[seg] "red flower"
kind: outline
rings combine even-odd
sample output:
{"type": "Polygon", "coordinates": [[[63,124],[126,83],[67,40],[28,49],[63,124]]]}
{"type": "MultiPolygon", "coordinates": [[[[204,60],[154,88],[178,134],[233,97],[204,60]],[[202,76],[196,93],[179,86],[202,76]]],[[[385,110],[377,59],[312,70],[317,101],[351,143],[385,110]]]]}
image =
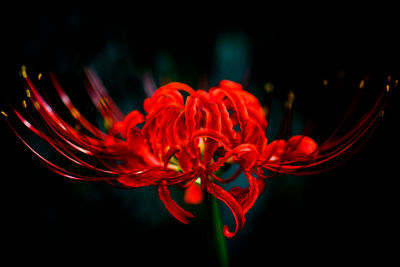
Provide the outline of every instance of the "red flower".
{"type": "MultiPolygon", "coordinates": [[[[110,128],[107,134],[103,132],[84,118],[73,105],[53,74],[49,75],[62,100],[83,130],[78,130],[66,123],[41,96],[32,81],[25,74],[28,96],[47,127],[41,129],[32,118],[32,123],[27,121],[17,110],[13,109],[18,118],[31,130],[50,144],[65,157],[78,165],[93,171],[94,176],[88,176],[66,170],[41,156],[26,143],[9,122],[11,128],[24,143],[53,171],[68,178],[93,181],[102,180],[119,187],[130,188],[146,186],[157,186],[160,199],[172,215],[181,222],[186,223],[194,216],[179,206],[171,197],[169,187],[174,186],[186,189],[185,202],[194,204],[202,201],[202,192],[207,192],[223,202],[232,210],[236,223],[235,229],[231,230],[224,226],[224,234],[228,237],[233,237],[245,222],[245,215],[265,188],[264,168],[275,173],[298,174],[310,174],[319,172],[327,168],[316,168],[325,162],[349,152],[349,148],[367,132],[378,118],[384,102],[384,92],[372,110],[362,118],[354,129],[342,137],[333,136],[319,146],[309,137],[300,135],[268,142],[265,133],[268,125],[259,101],[239,84],[224,80],[207,92],[202,90],[194,90],[183,83],[170,83],[160,88],[144,102],[145,115],[135,110],[124,116],[111,99],[92,70],[86,72],[88,79],[88,91],[94,103],[110,128]],[[225,164],[237,164],[240,166],[231,178],[223,179],[215,174],[225,164]],[[245,176],[249,185],[245,188],[235,187],[227,191],[221,185],[235,180],[242,172],[245,176]],[[86,160],[87,156],[95,158],[97,163],[90,163],[86,160]]],[[[291,110],[291,104],[285,107],[291,110]]]]}

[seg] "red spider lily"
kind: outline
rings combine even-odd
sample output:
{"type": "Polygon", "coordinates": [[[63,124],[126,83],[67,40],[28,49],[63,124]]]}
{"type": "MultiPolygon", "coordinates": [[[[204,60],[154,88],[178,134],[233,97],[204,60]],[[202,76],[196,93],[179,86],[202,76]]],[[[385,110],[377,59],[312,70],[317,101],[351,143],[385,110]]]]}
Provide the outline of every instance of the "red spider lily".
{"type": "MultiPolygon", "coordinates": [[[[319,145],[308,136],[299,135],[268,142],[265,134],[268,124],[262,107],[257,99],[235,82],[224,80],[207,92],[203,90],[194,90],[185,84],[174,82],[161,87],[149,98],[144,101],[145,115],[135,110],[124,116],[109,96],[94,72],[88,68],[86,72],[88,80],[87,86],[90,97],[110,127],[108,133],[103,132],[84,118],[71,102],[53,74],[50,77],[61,99],[83,131],[73,127],[60,118],[47,101],[41,96],[31,79],[25,73],[27,95],[42,119],[44,126],[35,121],[29,112],[30,122],[13,107],[14,112],[24,125],[47,142],[62,155],[74,163],[92,171],[92,177],[67,170],[43,157],[30,146],[7,120],[11,128],[22,142],[39,157],[49,169],[68,178],[91,181],[106,181],[112,185],[127,188],[147,186],[156,186],[161,200],[172,215],[181,222],[186,223],[194,216],[176,203],[171,197],[169,187],[174,186],[186,189],[185,201],[192,204],[201,203],[203,192],[207,192],[226,204],[233,213],[236,223],[235,228],[231,231],[225,224],[223,231],[225,236],[232,237],[245,225],[245,215],[265,188],[264,168],[275,173],[302,175],[317,173],[330,168],[321,165],[335,158],[344,159],[356,151],[348,148],[372,131],[385,105],[386,90],[383,91],[373,108],[361,118],[354,128],[343,136],[337,136],[337,130],[326,141],[319,145]],[[228,191],[221,186],[238,178],[243,172],[249,184],[246,188],[234,187],[228,191]],[[217,171],[225,164],[236,164],[240,166],[231,177],[224,179],[218,176],[217,171]],[[87,156],[96,160],[89,162],[87,156]]],[[[285,107],[291,110],[291,102],[285,107]]]]}

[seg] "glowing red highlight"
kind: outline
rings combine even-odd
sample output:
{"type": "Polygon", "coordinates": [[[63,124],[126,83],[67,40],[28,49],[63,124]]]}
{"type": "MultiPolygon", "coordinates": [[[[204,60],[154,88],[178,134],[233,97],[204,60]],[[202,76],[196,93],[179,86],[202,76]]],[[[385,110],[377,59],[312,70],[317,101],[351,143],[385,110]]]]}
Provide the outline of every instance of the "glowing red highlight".
{"type": "Polygon", "coordinates": [[[184,201],[185,203],[195,205],[202,203],[204,198],[203,193],[201,190],[201,186],[195,183],[194,183],[185,190],[184,201]]]}

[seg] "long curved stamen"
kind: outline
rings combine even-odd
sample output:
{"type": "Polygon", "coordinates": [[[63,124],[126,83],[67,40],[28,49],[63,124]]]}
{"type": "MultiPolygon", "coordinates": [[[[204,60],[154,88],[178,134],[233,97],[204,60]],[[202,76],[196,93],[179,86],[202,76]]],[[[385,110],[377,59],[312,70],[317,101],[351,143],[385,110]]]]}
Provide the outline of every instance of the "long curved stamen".
{"type": "Polygon", "coordinates": [[[8,120],[6,120],[9,126],[14,133],[23,144],[33,153],[50,169],[56,173],[65,177],[68,178],[76,180],[95,181],[103,181],[116,179],[116,177],[87,176],[71,172],[71,171],[66,170],[63,168],[58,166],[45,158],[29,145],[21,136],[15,129],[8,120]]]}
{"type": "Polygon", "coordinates": [[[84,118],[78,110],[72,103],[69,97],[63,89],[54,74],[54,73],[50,72],[50,77],[57,92],[65,106],[67,107],[73,117],[87,130],[95,136],[98,137],[105,138],[105,134],[102,132],[96,127],[84,118]]]}
{"type": "MultiPolygon", "coordinates": [[[[95,171],[99,173],[109,174],[116,175],[119,173],[115,171],[102,169],[98,167],[92,165],[81,159],[71,152],[70,146],[65,146],[65,144],[58,141],[48,136],[42,131],[34,127],[24,118],[20,114],[17,110],[13,109],[18,118],[20,119],[27,128],[46,141],[59,153],[66,158],[72,162],[78,165],[95,171]]],[[[77,148],[80,152],[86,153],[84,154],[90,155],[90,151],[84,150],[77,148]]]]}

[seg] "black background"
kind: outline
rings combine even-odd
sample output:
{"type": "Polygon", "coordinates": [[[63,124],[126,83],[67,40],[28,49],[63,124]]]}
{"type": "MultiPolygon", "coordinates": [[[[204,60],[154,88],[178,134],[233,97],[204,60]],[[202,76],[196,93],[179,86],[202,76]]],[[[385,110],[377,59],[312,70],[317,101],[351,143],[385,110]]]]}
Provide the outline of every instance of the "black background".
{"type": "MultiPolygon", "coordinates": [[[[270,80],[274,83],[278,100],[283,98],[288,90],[295,90],[297,110],[307,117],[315,118],[317,128],[314,138],[323,140],[324,132],[333,129],[349,104],[354,91],[361,79],[369,78],[368,89],[365,93],[365,102],[359,105],[361,114],[371,107],[377,93],[383,89],[388,75],[398,79],[399,49],[398,40],[399,24],[389,7],[369,13],[357,7],[351,11],[346,7],[326,7],[307,12],[282,9],[277,12],[269,7],[229,10],[197,5],[186,9],[169,9],[150,7],[131,7],[113,4],[94,3],[74,6],[61,5],[50,7],[37,4],[23,5],[9,9],[9,16],[3,18],[3,43],[10,45],[2,51],[6,61],[1,94],[1,110],[8,110],[7,102],[20,102],[24,92],[18,72],[23,63],[34,73],[54,69],[64,81],[71,79],[79,80],[79,68],[91,63],[104,49],[110,40],[129,51],[121,61],[120,68],[109,70],[124,86],[137,84],[137,78],[128,78],[123,65],[134,61],[137,73],[151,69],[159,51],[165,51],[171,55],[185,82],[195,80],[196,75],[213,72],[214,43],[220,35],[240,33],[247,36],[252,49],[250,66],[252,83],[262,85],[270,80]],[[326,78],[330,85],[323,89],[322,82],[326,78]]],[[[33,156],[15,137],[2,119],[1,126],[2,214],[2,241],[8,249],[7,254],[15,259],[20,255],[41,260],[56,252],[59,262],[67,259],[77,261],[81,255],[89,255],[91,260],[122,259],[137,264],[144,260],[150,264],[160,260],[167,264],[207,264],[213,266],[217,261],[212,243],[211,222],[202,209],[189,226],[182,225],[169,216],[157,199],[156,190],[123,192],[104,184],[71,181],[53,174],[38,163],[33,156]],[[134,215],[134,208],[140,206],[160,212],[160,220],[154,224],[134,215]],[[136,194],[152,194],[150,203],[134,196],[135,204],[127,205],[119,195],[136,194]]],[[[368,144],[354,157],[339,167],[323,174],[307,177],[284,178],[276,177],[269,183],[268,195],[258,200],[267,202],[259,207],[245,227],[233,240],[227,240],[231,264],[236,266],[243,262],[302,261],[324,264],[330,262],[385,260],[395,255],[394,244],[397,240],[398,186],[397,162],[398,158],[398,136],[396,131],[398,92],[393,92],[384,117],[368,144]]],[[[79,95],[83,87],[69,93],[79,95]]],[[[137,88],[137,94],[143,98],[143,93],[137,88]]]]}

